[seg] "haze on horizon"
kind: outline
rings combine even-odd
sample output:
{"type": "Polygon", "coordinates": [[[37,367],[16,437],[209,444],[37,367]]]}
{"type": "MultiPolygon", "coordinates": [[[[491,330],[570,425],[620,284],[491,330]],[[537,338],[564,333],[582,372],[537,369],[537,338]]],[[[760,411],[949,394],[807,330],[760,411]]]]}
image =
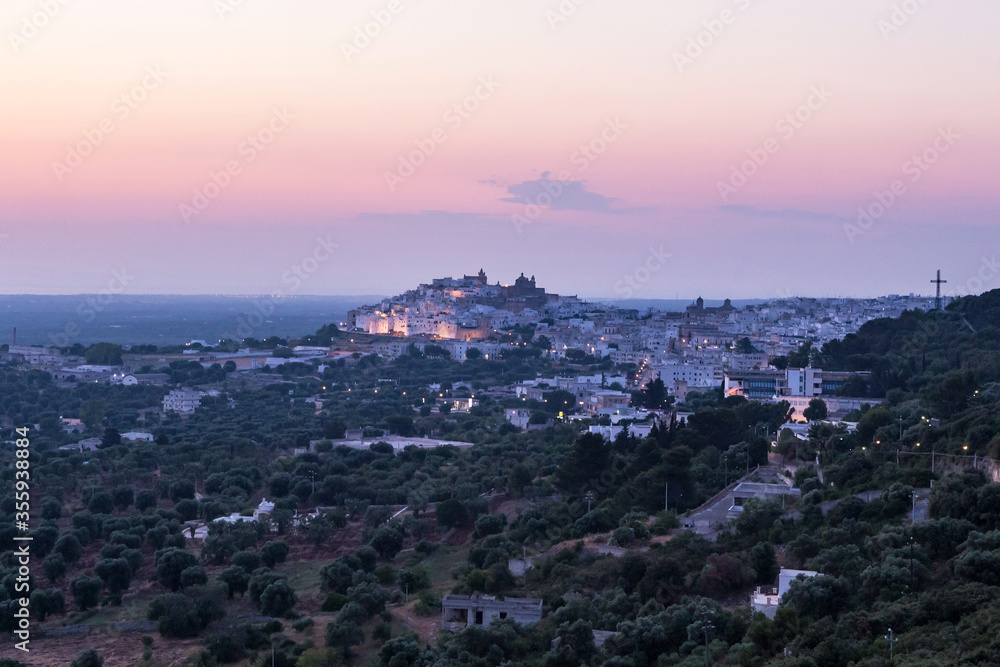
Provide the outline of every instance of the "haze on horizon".
{"type": "Polygon", "coordinates": [[[681,0],[669,4],[644,0],[514,0],[493,4],[438,0],[381,0],[354,2],[228,0],[206,1],[10,0],[0,7],[0,262],[4,267],[0,293],[97,294],[115,281],[129,294],[395,294],[436,277],[486,270],[491,281],[512,282],[522,271],[551,292],[606,298],[666,299],[933,293],[929,281],[940,267],[951,295],[1000,287],[997,175],[1000,171],[999,4],[982,0],[948,3],[913,0],[845,0],[834,5],[783,0],[681,0]]]}

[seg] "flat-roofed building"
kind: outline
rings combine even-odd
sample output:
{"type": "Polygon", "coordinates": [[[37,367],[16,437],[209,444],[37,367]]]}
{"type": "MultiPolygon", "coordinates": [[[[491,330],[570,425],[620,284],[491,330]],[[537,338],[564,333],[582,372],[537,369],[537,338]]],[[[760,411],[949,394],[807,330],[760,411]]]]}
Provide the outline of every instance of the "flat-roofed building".
{"type": "Polygon", "coordinates": [[[495,596],[479,595],[468,596],[458,595],[445,595],[442,601],[442,630],[456,630],[473,625],[488,626],[495,620],[510,619],[519,624],[535,623],[542,619],[542,599],[508,598],[499,601],[495,596]]]}

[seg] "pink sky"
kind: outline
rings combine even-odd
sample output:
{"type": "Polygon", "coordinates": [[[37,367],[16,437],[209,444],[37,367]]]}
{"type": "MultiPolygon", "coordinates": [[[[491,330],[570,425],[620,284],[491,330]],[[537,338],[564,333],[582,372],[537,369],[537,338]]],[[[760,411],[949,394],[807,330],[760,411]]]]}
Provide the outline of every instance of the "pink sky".
{"type": "Polygon", "coordinates": [[[234,10],[219,16],[211,1],[7,1],[0,10],[0,256],[6,293],[71,293],[97,291],[126,263],[137,276],[127,291],[159,293],[255,293],[275,290],[288,266],[309,255],[320,235],[340,245],[300,293],[394,293],[431,278],[480,268],[505,281],[525,270],[553,289],[593,296],[617,296],[615,284],[642,264],[651,246],[667,248],[673,259],[633,296],[644,298],[857,294],[930,291],[927,281],[939,266],[960,285],[999,247],[997,177],[1000,172],[1000,46],[994,36],[1000,7],[993,1],[925,2],[913,15],[892,14],[899,1],[855,0],[820,4],[789,0],[586,1],[564,17],[556,0],[356,2],[225,0],[234,10]],[[898,180],[902,188],[886,212],[867,229],[844,229],[898,180]],[[351,42],[375,12],[387,23],[367,45],[351,42]],[[756,155],[747,179],[731,181],[733,169],[756,155]],[[399,166],[423,145],[411,174],[399,166]],[[554,200],[538,199],[548,188],[562,191],[554,200]],[[723,199],[719,182],[737,184],[723,199]],[[932,164],[909,162],[927,151],[932,164]],[[799,110],[800,120],[779,122],[799,110]]]}

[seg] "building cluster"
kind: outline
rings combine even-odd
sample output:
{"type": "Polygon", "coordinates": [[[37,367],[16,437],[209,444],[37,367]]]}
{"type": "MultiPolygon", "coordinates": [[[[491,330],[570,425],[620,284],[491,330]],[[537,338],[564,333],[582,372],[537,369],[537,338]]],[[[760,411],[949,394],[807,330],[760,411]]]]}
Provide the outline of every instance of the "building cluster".
{"type": "Polygon", "coordinates": [[[438,279],[380,303],[350,311],[348,321],[349,328],[371,334],[394,335],[407,337],[422,336],[445,340],[471,341],[491,338],[495,330],[520,325],[532,324],[549,317],[563,317],[580,312],[587,305],[575,296],[563,296],[548,293],[537,285],[534,276],[527,278],[522,274],[511,285],[489,284],[486,274],[481,269],[478,274],[457,279],[449,277],[438,279]]]}

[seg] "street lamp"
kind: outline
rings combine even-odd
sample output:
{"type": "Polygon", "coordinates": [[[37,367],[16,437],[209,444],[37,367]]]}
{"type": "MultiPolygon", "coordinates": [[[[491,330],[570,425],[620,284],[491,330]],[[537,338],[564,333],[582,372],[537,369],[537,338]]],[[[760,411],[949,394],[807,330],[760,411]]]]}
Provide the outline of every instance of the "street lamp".
{"type": "Polygon", "coordinates": [[[899,638],[894,638],[894,634],[892,629],[888,627],[888,635],[884,635],[884,639],[888,640],[889,644],[890,652],[890,663],[893,659],[893,652],[895,642],[899,641],[899,638]]]}

